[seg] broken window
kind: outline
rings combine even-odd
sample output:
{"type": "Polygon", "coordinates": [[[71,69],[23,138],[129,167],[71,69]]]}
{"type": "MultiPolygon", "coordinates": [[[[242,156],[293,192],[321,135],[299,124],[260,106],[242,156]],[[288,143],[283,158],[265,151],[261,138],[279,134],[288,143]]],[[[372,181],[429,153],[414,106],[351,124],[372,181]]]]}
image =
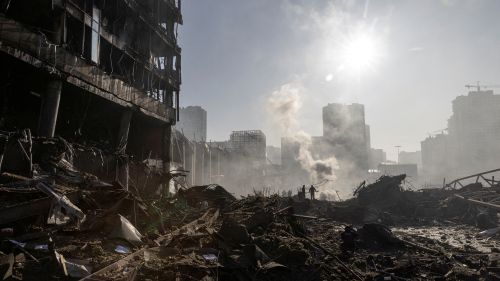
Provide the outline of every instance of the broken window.
{"type": "Polygon", "coordinates": [[[165,57],[154,57],[154,63],[157,69],[162,70],[166,69],[165,68],[165,57]]]}
{"type": "Polygon", "coordinates": [[[99,63],[99,54],[100,32],[100,20],[101,12],[95,5],[93,8],[92,20],[92,24],[91,29],[92,27],[91,48],[91,60],[96,63],[99,63]]]}
{"type": "Polygon", "coordinates": [[[171,69],[175,71],[179,69],[177,69],[178,67],[177,60],[177,56],[173,56],[172,59],[172,64],[173,62],[172,67],[171,69]]]}
{"type": "Polygon", "coordinates": [[[165,90],[160,89],[158,92],[158,99],[162,104],[164,101],[165,90]]]}

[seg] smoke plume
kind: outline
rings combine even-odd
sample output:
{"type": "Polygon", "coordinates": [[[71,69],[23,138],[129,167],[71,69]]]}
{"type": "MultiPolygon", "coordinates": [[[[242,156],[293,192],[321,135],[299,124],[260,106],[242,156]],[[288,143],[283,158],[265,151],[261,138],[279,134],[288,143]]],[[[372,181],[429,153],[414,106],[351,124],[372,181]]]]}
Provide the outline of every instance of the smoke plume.
{"type": "Polygon", "coordinates": [[[296,159],[304,170],[308,172],[311,182],[315,183],[323,181],[330,181],[336,178],[334,172],[338,167],[335,157],[331,157],[326,159],[316,159],[313,155],[312,139],[311,136],[299,128],[299,124],[297,120],[299,112],[302,106],[302,97],[305,89],[298,84],[285,84],[271,94],[266,101],[266,107],[268,114],[272,120],[280,129],[283,136],[299,146],[299,150],[296,159]]]}
{"type": "Polygon", "coordinates": [[[268,113],[272,116],[274,121],[279,125],[281,130],[283,134],[288,135],[292,130],[298,126],[298,123],[296,117],[300,108],[302,107],[302,103],[300,95],[302,89],[296,85],[286,84],[282,85],[280,89],[275,91],[271,94],[267,100],[267,107],[268,113]]]}

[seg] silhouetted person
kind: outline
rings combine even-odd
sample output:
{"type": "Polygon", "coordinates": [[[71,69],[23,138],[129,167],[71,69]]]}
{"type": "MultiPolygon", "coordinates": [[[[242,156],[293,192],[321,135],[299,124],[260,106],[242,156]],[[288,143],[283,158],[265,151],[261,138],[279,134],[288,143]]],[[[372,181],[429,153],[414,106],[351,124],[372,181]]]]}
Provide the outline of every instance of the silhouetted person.
{"type": "Polygon", "coordinates": [[[302,198],[305,198],[306,190],[306,188],[304,184],[302,187],[302,193],[304,197],[302,198]]]}
{"type": "Polygon", "coordinates": [[[315,192],[317,191],[313,185],[311,185],[311,187],[309,189],[310,196],[311,200],[314,200],[315,198],[315,192]]]}

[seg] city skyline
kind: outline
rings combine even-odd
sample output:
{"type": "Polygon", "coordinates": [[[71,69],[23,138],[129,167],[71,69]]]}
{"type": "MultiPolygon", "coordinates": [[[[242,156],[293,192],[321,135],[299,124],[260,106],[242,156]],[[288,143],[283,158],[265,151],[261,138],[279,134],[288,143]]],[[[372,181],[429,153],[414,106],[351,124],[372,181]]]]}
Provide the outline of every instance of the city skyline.
{"type": "MultiPolygon", "coordinates": [[[[418,146],[413,149],[407,149],[403,146],[395,144],[393,147],[389,146],[389,151],[385,149],[378,147],[372,146],[369,148],[376,149],[382,149],[385,154],[393,156],[391,158],[387,157],[387,161],[391,161],[395,163],[399,162],[400,153],[411,153],[420,152],[421,148],[421,142],[425,140],[426,138],[447,132],[448,128],[447,126],[438,130],[430,131],[421,139],[417,140],[418,146]]],[[[215,141],[213,142],[228,141],[231,133],[239,130],[235,130],[228,128],[229,132],[227,136],[223,136],[222,138],[218,139],[210,139],[208,136],[206,140],[208,142],[215,141]]],[[[205,118],[207,130],[206,133],[209,137],[210,133],[210,124],[209,119],[205,118]]],[[[466,96],[472,92],[470,90],[465,94],[457,95],[450,103],[450,109],[453,101],[457,98],[466,96]]],[[[262,130],[267,136],[267,132],[260,128],[245,128],[242,130],[262,130]]],[[[274,143],[268,143],[268,145],[275,147],[281,148],[281,144],[279,141],[278,144],[274,143]]],[[[203,109],[203,105],[186,105],[186,107],[200,107],[203,109]]],[[[323,132],[319,132],[315,137],[322,136],[323,132]]],[[[344,103],[340,104],[347,106],[353,104],[344,103]]],[[[446,122],[450,121],[449,120],[450,116],[447,117],[446,122]]],[[[490,90],[496,95],[497,95],[496,91],[490,90]]],[[[332,103],[328,103],[323,106],[327,106],[332,103]]],[[[320,122],[323,122],[322,118],[320,118],[320,122]]],[[[280,138],[284,137],[286,135],[282,135],[280,138]]],[[[483,87],[486,89],[489,87],[483,87]]],[[[324,130],[323,126],[321,129],[324,130]]]]}
{"type": "MultiPolygon", "coordinates": [[[[483,84],[498,84],[500,57],[494,49],[498,42],[499,19],[492,13],[500,8],[500,2],[494,1],[376,1],[301,1],[295,0],[271,1],[232,1],[216,0],[220,4],[186,2],[183,7],[186,23],[182,28],[180,39],[184,48],[182,105],[200,105],[210,112],[208,139],[217,140],[226,138],[232,130],[261,129],[267,134],[269,144],[278,146],[281,133],[266,113],[265,104],[269,95],[287,85],[296,89],[303,98],[303,107],[297,114],[298,128],[313,136],[321,134],[321,107],[328,103],[362,103],[366,109],[366,123],[372,127],[372,147],[385,149],[389,159],[396,160],[396,145],[401,145],[401,150],[415,151],[420,149],[420,143],[429,133],[445,128],[451,112],[451,102],[456,96],[468,94],[464,85],[480,80],[483,84]],[[344,38],[344,34],[356,33],[357,29],[369,30],[376,39],[372,50],[365,50],[373,59],[366,61],[353,61],[359,68],[370,62],[370,68],[353,78],[352,71],[337,73],[339,60],[331,54],[344,38]],[[345,26],[355,26],[356,30],[351,30],[345,26]],[[227,106],[220,107],[222,99],[227,106]],[[377,48],[377,56],[372,55],[377,48]]],[[[348,45],[356,50],[358,42],[363,42],[368,39],[362,36],[348,45]]],[[[348,52],[341,59],[351,57],[348,52]]]]}

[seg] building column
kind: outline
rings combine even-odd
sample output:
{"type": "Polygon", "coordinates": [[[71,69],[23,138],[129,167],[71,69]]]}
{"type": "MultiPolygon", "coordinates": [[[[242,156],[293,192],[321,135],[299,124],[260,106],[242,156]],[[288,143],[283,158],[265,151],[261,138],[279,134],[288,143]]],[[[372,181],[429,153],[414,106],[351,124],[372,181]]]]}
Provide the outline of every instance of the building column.
{"type": "Polygon", "coordinates": [[[163,168],[163,173],[168,176],[164,176],[165,182],[162,183],[163,187],[163,192],[166,192],[170,193],[170,184],[172,179],[170,175],[170,166],[172,159],[173,155],[172,134],[172,126],[169,124],[167,124],[162,127],[162,141],[161,156],[163,168]],[[166,187],[166,191],[165,190],[166,187]]]}
{"type": "Polygon", "coordinates": [[[54,137],[58,114],[59,105],[60,101],[62,85],[62,80],[53,80],[48,82],[46,92],[42,96],[42,101],[39,119],[38,134],[39,136],[48,137],[54,137]]]}
{"type": "Polygon", "coordinates": [[[118,153],[118,156],[116,160],[116,173],[115,180],[121,184],[125,190],[128,190],[129,176],[129,160],[126,154],[126,150],[127,146],[131,120],[133,112],[130,109],[126,109],[123,113],[120,121],[120,125],[117,138],[117,144],[116,149],[118,153]]]}
{"type": "Polygon", "coordinates": [[[162,155],[161,157],[163,165],[163,170],[166,174],[170,172],[170,165],[171,159],[173,152],[173,148],[171,139],[172,137],[172,127],[168,124],[163,126],[162,131],[163,129],[162,138],[162,155]]]}

